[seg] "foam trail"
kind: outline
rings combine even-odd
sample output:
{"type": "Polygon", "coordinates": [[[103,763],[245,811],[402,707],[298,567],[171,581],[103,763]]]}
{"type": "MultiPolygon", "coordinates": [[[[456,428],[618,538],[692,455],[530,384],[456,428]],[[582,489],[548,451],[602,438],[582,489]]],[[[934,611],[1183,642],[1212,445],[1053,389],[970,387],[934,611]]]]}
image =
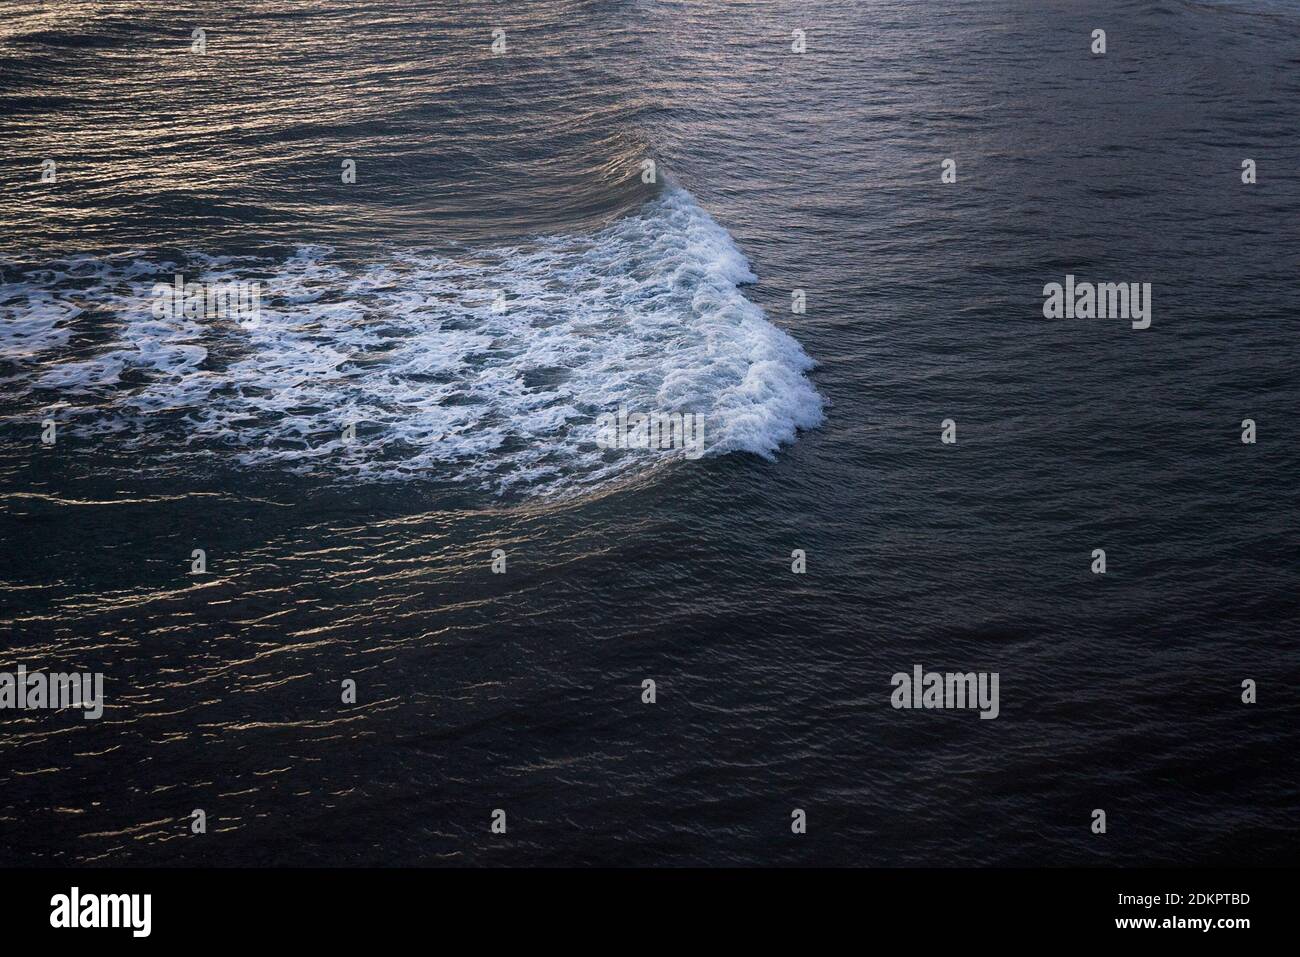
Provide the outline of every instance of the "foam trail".
{"type": "Polygon", "coordinates": [[[365,481],[435,477],[469,482],[494,491],[543,492],[598,482],[648,465],[655,455],[644,450],[602,450],[596,446],[596,416],[623,406],[642,412],[702,412],[707,454],[743,451],[767,457],[822,420],[823,402],[805,375],[814,364],[794,339],[771,324],[738,287],[756,278],[730,236],[681,189],[672,188],[638,211],[591,235],[546,237],[524,246],[469,251],[452,256],[412,252],[347,270],[323,247],[307,247],[285,260],[197,257],[183,270],[190,281],[258,280],[261,284],[260,321],[154,316],[153,284],[170,281],[176,263],[77,261],[24,275],[0,296],[0,355],[9,389],[35,405],[60,405],[60,416],[78,431],[114,431],[116,441],[173,458],[221,454],[242,464],[365,481]],[[110,337],[68,354],[69,337],[87,312],[110,337]],[[341,429],[356,422],[357,442],[344,443],[341,429]]]}

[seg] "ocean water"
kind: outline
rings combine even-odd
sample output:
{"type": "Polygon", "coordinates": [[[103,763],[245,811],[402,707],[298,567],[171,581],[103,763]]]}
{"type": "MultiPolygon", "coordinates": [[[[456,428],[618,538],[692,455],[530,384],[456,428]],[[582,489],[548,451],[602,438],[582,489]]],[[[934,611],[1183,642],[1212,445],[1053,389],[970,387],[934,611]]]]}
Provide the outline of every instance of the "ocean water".
{"type": "Polygon", "coordinates": [[[0,669],[103,672],[105,713],[0,711],[0,864],[1176,865],[1293,863],[1300,848],[1297,549],[1297,270],[1300,254],[1300,8],[1289,2],[539,0],[152,5],[76,1],[0,9],[0,669]],[[893,709],[891,675],[924,669],[1000,674],[1000,715],[893,709]],[[1152,323],[1043,319],[1043,285],[1065,279],[1152,283],[1152,323]],[[599,448],[598,418],[619,408],[704,414],[703,456],[599,448]],[[155,284],[256,280],[262,308],[254,321],[155,314],[155,284]],[[1107,834],[1090,833],[1092,809],[1107,810],[1107,834]],[[807,811],[808,833],[791,834],[792,809],[807,811]],[[1106,549],[1107,574],[1091,574],[1093,549],[1106,549]]]}

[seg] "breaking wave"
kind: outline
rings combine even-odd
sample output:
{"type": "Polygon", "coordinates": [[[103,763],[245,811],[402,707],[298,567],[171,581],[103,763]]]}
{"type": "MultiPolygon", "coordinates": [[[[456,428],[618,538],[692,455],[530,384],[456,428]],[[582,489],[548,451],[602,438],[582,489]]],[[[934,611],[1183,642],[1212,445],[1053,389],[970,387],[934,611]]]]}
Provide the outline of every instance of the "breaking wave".
{"type": "Polygon", "coordinates": [[[304,247],[286,259],[192,256],[186,263],[80,258],[42,269],[4,270],[10,281],[0,288],[0,379],[12,421],[50,414],[69,430],[172,460],[221,456],[247,467],[269,467],[348,480],[450,479],[501,492],[536,493],[595,483],[651,464],[653,452],[597,448],[596,417],[615,410],[703,413],[706,455],[743,451],[767,457],[821,420],[823,402],[806,376],[814,363],[792,337],[771,324],[738,287],[757,278],[727,232],[679,188],[669,188],[637,211],[590,235],[544,237],[524,245],[438,254],[405,251],[380,262],[344,264],[325,246],[304,247]],[[174,271],[196,282],[258,281],[262,293],[259,321],[155,316],[154,284],[171,282],[174,271]],[[355,423],[356,440],[344,441],[343,429],[355,423]]]}

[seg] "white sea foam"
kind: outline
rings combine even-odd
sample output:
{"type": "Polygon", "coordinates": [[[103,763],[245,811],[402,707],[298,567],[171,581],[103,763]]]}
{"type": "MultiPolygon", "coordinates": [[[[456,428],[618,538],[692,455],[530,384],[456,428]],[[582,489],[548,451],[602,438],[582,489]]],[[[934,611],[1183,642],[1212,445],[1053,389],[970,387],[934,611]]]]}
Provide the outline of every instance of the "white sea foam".
{"type": "Polygon", "coordinates": [[[112,441],[167,455],[221,454],[243,464],[362,479],[433,477],[464,480],[490,489],[531,492],[593,482],[649,465],[653,454],[598,449],[595,417],[618,408],[704,413],[706,454],[742,451],[766,456],[822,420],[822,400],[805,376],[813,363],[794,339],[768,322],[737,286],[756,279],[729,235],[678,188],[593,235],[547,237],[524,246],[470,251],[454,256],[409,253],[347,269],[325,248],[309,246],[285,261],[203,258],[190,265],[187,280],[257,279],[262,289],[260,322],[245,326],[224,320],[154,317],[152,284],[169,281],[176,264],[78,262],[9,284],[0,302],[0,356],[19,369],[6,386],[35,406],[58,404],[71,429],[112,433],[112,441]],[[68,353],[68,341],[83,313],[96,315],[97,341],[68,353]],[[342,429],[356,422],[357,441],[344,443],[342,429]]]}

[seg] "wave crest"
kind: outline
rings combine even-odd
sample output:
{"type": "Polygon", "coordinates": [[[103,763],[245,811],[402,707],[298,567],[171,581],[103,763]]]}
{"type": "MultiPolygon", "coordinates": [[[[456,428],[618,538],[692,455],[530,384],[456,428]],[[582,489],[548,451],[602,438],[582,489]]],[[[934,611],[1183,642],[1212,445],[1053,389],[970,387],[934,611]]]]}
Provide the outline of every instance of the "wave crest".
{"type": "Polygon", "coordinates": [[[449,478],[496,490],[542,491],[596,482],[650,465],[654,452],[597,448],[597,416],[624,406],[634,411],[703,413],[706,454],[745,451],[768,457],[822,419],[822,400],[805,375],[815,365],[794,339],[768,322],[738,287],[756,278],[730,236],[682,189],[670,188],[636,212],[590,235],[546,237],[524,245],[447,254],[408,252],[352,268],[333,260],[331,249],[310,246],[285,259],[195,257],[185,279],[206,282],[253,279],[262,285],[258,322],[154,316],[152,285],[170,281],[176,263],[77,261],[26,275],[0,292],[0,367],[12,372],[5,389],[30,401],[60,404],[60,416],[76,431],[113,433],[113,440],[172,459],[232,454],[243,465],[354,479],[449,478]],[[110,340],[66,354],[70,331],[85,313],[98,316],[110,340]],[[356,441],[343,440],[348,423],[356,424],[356,441]]]}

